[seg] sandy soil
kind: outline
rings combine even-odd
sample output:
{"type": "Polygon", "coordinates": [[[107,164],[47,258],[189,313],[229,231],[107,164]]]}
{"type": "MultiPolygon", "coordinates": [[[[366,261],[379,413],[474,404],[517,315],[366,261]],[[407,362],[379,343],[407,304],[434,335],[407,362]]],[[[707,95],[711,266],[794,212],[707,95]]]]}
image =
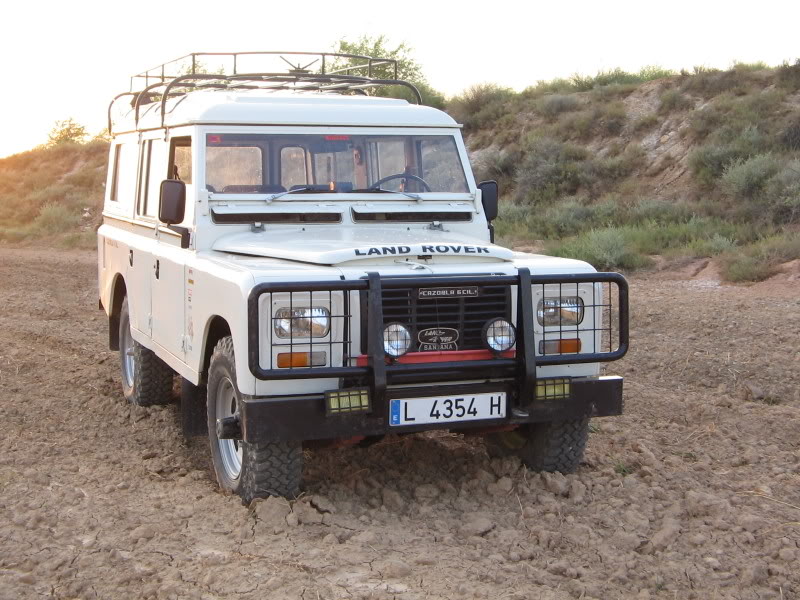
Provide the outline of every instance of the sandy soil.
{"type": "Polygon", "coordinates": [[[371,448],[318,451],[307,455],[304,497],[293,503],[272,499],[249,508],[218,492],[211,480],[204,440],[182,443],[176,407],[145,409],[127,407],[120,395],[117,354],[106,350],[106,322],[96,303],[94,254],[87,252],[0,249],[0,542],[0,598],[132,598],[399,598],[561,599],[566,598],[800,598],[800,283],[795,276],[749,287],[719,285],[704,265],[632,279],[633,351],[608,371],[626,375],[626,416],[594,422],[585,464],[575,476],[541,476],[527,472],[514,460],[489,460],[480,440],[445,434],[392,438],[371,448]]]}

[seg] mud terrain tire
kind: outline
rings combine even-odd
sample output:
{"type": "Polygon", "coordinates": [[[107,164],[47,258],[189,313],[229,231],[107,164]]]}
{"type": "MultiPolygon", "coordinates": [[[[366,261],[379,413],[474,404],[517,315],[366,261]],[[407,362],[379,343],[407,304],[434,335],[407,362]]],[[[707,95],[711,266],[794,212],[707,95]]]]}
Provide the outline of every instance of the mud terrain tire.
{"type": "Polygon", "coordinates": [[[298,495],[303,464],[302,442],[280,442],[250,443],[239,440],[218,439],[216,432],[216,419],[238,414],[241,398],[236,381],[235,361],[232,338],[228,336],[218,342],[211,357],[208,376],[207,395],[208,429],[213,467],[219,484],[222,489],[240,496],[245,506],[254,499],[275,496],[294,498],[298,495]]]}
{"type": "Polygon", "coordinates": [[[510,432],[491,434],[486,438],[487,452],[494,457],[514,455],[518,456],[527,467],[535,471],[571,473],[577,469],[583,457],[589,433],[589,417],[578,420],[531,424],[510,432]]]}
{"type": "Polygon", "coordinates": [[[174,373],[172,369],[150,350],[133,340],[130,331],[130,318],[127,298],[124,298],[121,309],[119,323],[120,359],[122,385],[125,398],[130,403],[139,406],[167,405],[173,401],[172,389],[174,373]]]}

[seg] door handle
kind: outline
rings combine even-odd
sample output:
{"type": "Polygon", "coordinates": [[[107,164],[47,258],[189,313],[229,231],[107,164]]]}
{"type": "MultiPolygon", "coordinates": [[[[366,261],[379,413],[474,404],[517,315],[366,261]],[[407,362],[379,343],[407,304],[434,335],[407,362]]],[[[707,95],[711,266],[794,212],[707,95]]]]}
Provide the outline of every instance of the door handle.
{"type": "Polygon", "coordinates": [[[131,248],[129,251],[129,264],[132,268],[133,264],[133,251],[131,248]]]}
{"type": "Polygon", "coordinates": [[[155,278],[158,279],[159,279],[160,269],[160,261],[158,260],[157,259],[154,266],[155,272],[155,278]]]}

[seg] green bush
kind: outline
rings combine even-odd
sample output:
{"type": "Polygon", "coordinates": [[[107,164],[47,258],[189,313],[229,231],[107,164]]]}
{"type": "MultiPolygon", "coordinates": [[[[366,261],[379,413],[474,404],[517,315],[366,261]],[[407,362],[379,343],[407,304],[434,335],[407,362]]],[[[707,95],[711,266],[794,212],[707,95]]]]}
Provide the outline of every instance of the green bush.
{"type": "Polygon", "coordinates": [[[468,130],[474,130],[484,127],[490,126],[497,120],[508,113],[508,104],[515,95],[513,90],[493,84],[479,84],[470,87],[460,95],[448,102],[447,106],[448,112],[468,130]]]}
{"type": "Polygon", "coordinates": [[[768,180],[776,174],[781,166],[779,161],[771,154],[763,154],[744,159],[737,160],[726,167],[721,178],[722,188],[737,199],[744,200],[753,199],[763,190],[768,180]]]}
{"type": "Polygon", "coordinates": [[[687,245],[688,253],[696,257],[713,257],[734,251],[737,245],[735,240],[715,232],[712,237],[705,239],[696,239],[687,245]]]}
{"type": "Polygon", "coordinates": [[[583,260],[600,270],[616,269],[633,270],[647,266],[651,263],[650,259],[635,250],[622,231],[616,228],[608,228],[592,230],[569,240],[548,246],[548,252],[558,256],[583,260]]]}
{"type": "Polygon", "coordinates": [[[728,92],[736,94],[741,94],[746,92],[749,86],[755,82],[755,78],[758,74],[751,71],[732,69],[724,71],[717,69],[701,67],[695,67],[692,74],[682,72],[680,82],[681,89],[685,92],[709,98],[728,92]]]}
{"type": "Polygon", "coordinates": [[[800,150],[800,120],[796,120],[793,122],[788,124],[783,130],[780,135],[780,141],[783,147],[793,151],[800,150]]]}
{"type": "Polygon", "coordinates": [[[723,257],[722,266],[722,274],[726,279],[736,282],[749,282],[763,280],[775,274],[779,265],[792,260],[800,259],[800,236],[790,233],[786,233],[769,237],[759,241],[735,253],[731,253],[723,257]]]}
{"type": "Polygon", "coordinates": [[[74,213],[64,206],[60,204],[47,204],[42,209],[39,214],[33,222],[32,228],[35,232],[45,234],[52,234],[65,233],[80,223],[80,215],[74,213]]]}
{"type": "Polygon", "coordinates": [[[659,100],[659,105],[658,112],[664,114],[679,110],[683,110],[692,107],[692,102],[677,89],[669,89],[662,93],[659,100]]]}
{"type": "Polygon", "coordinates": [[[800,223],[800,160],[794,160],[784,165],[765,185],[765,195],[769,204],[771,220],[776,224],[789,224],[800,223]]]}
{"type": "Polygon", "coordinates": [[[800,87],[800,59],[797,59],[794,64],[784,63],[776,69],[775,79],[778,86],[793,91],[797,91],[800,87]]]}
{"type": "Polygon", "coordinates": [[[562,113],[574,111],[578,108],[580,103],[576,97],[572,95],[554,94],[542,97],[537,104],[537,109],[546,117],[552,119],[562,113]]]}
{"type": "Polygon", "coordinates": [[[716,130],[725,122],[726,118],[725,113],[713,104],[696,110],[690,115],[689,122],[690,131],[699,139],[703,139],[716,130]]]}
{"type": "Polygon", "coordinates": [[[515,172],[516,199],[520,201],[536,202],[574,193],[587,179],[585,164],[588,154],[585,148],[547,138],[536,138],[524,149],[522,161],[515,172]]]}
{"type": "Polygon", "coordinates": [[[650,114],[644,115],[638,118],[633,122],[631,127],[634,132],[640,132],[651,129],[657,125],[661,123],[661,119],[655,114],[650,114]]]}

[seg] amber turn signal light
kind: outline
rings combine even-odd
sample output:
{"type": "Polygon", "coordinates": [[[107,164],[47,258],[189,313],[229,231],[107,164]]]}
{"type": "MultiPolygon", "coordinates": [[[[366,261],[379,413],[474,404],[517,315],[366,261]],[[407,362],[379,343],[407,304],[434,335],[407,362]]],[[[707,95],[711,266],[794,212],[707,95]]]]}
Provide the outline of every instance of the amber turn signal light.
{"type": "Polygon", "coordinates": [[[553,354],[562,354],[579,353],[581,349],[581,340],[576,338],[574,339],[544,340],[539,341],[539,353],[544,355],[553,354]]]}

